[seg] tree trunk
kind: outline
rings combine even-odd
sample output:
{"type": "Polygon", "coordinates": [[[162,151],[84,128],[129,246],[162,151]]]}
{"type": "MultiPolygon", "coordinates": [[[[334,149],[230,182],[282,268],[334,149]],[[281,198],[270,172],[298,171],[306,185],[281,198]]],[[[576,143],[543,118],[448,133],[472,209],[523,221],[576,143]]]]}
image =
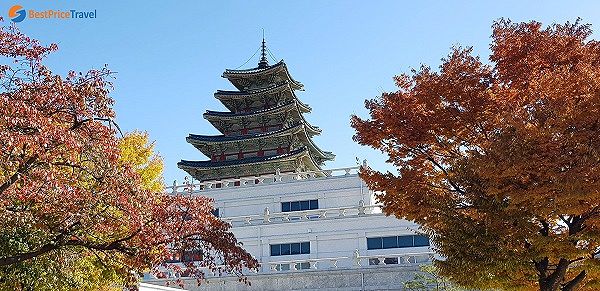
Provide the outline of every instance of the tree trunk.
{"type": "Polygon", "coordinates": [[[570,281],[563,284],[564,279],[570,263],[567,259],[561,258],[554,271],[548,275],[548,265],[544,266],[544,272],[538,273],[539,281],[538,279],[540,291],[558,291],[559,289],[562,291],[573,291],[582,282],[586,275],[585,270],[580,272],[577,276],[570,281]]]}

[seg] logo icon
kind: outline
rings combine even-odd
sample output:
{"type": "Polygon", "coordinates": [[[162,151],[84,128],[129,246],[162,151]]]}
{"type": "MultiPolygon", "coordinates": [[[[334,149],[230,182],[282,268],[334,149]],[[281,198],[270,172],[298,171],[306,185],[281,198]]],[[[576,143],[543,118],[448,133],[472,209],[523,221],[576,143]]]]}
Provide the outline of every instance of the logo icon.
{"type": "Polygon", "coordinates": [[[23,7],[19,5],[13,5],[9,10],[8,14],[12,21],[15,22],[20,22],[24,20],[26,16],[26,12],[23,8],[22,10],[23,7]]]}

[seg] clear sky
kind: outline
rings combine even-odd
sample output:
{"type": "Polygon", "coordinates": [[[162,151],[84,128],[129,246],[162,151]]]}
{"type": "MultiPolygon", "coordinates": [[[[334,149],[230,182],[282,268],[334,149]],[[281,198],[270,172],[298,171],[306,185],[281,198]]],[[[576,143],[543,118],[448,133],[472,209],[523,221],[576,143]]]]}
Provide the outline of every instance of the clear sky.
{"type": "MultiPolygon", "coordinates": [[[[3,1],[2,14],[7,25],[9,7],[18,4],[29,10],[97,10],[97,19],[27,19],[17,24],[23,32],[46,43],[57,43],[60,50],[49,57],[47,65],[56,72],[63,74],[70,70],[83,71],[106,64],[117,73],[112,96],[116,101],[117,123],[126,131],[137,129],[148,131],[165,163],[165,182],[170,185],[176,178],[180,182],[186,174],[175,166],[180,159],[201,160],[206,158],[184,140],[189,133],[214,134],[218,133],[201,115],[206,110],[226,110],[213,96],[214,90],[234,88],[221,75],[226,68],[234,69],[243,64],[257,49],[261,40],[261,28],[265,29],[268,46],[278,60],[284,58],[293,77],[304,84],[306,91],[298,93],[299,98],[314,109],[306,119],[324,131],[314,140],[322,149],[334,152],[337,156],[335,161],[326,164],[327,169],[356,165],[355,158],[366,159],[376,169],[390,169],[381,153],[355,144],[352,140],[353,130],[348,124],[351,113],[366,117],[363,101],[395,89],[391,77],[424,64],[437,67],[452,45],[473,46],[476,53],[487,59],[492,22],[501,16],[516,21],[538,20],[546,24],[573,21],[579,16],[600,32],[600,2],[594,1],[272,1],[133,1],[39,1],[3,1]]],[[[257,56],[242,68],[255,67],[258,60],[257,56]]]]}

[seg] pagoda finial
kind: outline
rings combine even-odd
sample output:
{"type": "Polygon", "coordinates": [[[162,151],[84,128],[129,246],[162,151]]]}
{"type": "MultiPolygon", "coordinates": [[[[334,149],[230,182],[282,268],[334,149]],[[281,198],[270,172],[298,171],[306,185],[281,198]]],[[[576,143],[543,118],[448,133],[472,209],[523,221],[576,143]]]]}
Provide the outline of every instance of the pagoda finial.
{"type": "Polygon", "coordinates": [[[258,68],[263,68],[268,67],[268,63],[267,54],[266,44],[264,34],[264,28],[263,31],[263,35],[261,49],[261,58],[258,64],[258,68]]]}

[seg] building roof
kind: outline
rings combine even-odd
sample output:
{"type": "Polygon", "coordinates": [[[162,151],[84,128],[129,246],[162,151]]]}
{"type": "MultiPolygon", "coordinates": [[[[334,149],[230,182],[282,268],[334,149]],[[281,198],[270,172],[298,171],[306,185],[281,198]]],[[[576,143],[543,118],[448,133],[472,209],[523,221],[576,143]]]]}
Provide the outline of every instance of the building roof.
{"type": "Polygon", "coordinates": [[[215,145],[216,146],[229,143],[250,142],[254,142],[259,139],[267,139],[292,135],[299,134],[300,139],[305,146],[307,146],[311,153],[320,159],[319,160],[318,165],[321,161],[334,159],[336,157],[330,152],[322,151],[311,139],[307,132],[307,125],[302,123],[298,123],[292,126],[269,132],[263,132],[244,135],[198,135],[190,134],[186,139],[186,141],[194,146],[207,155],[208,155],[209,146],[215,145]]]}
{"type": "Polygon", "coordinates": [[[207,181],[212,180],[216,181],[231,178],[249,177],[260,175],[277,173],[278,169],[281,173],[297,171],[299,169],[311,171],[316,171],[320,169],[311,156],[307,148],[301,148],[288,153],[273,156],[248,158],[241,160],[237,160],[213,162],[207,161],[181,161],[177,166],[182,169],[200,181],[207,181]]]}
{"type": "Polygon", "coordinates": [[[280,84],[274,84],[270,86],[256,90],[250,91],[238,91],[222,90],[218,90],[214,93],[214,97],[219,100],[229,109],[233,111],[233,108],[228,103],[233,100],[245,100],[249,99],[258,98],[264,95],[279,93],[285,91],[290,92],[292,96],[296,101],[302,112],[307,113],[311,111],[311,107],[299,100],[295,94],[293,89],[289,82],[286,81],[280,84]]]}
{"type": "Polygon", "coordinates": [[[235,119],[266,115],[275,114],[282,113],[280,112],[285,112],[294,108],[297,102],[295,101],[291,101],[281,105],[266,109],[264,109],[252,112],[247,112],[237,113],[228,111],[222,112],[224,111],[215,111],[207,110],[203,115],[205,118],[216,117],[219,119],[235,119]]]}
{"type": "Polygon", "coordinates": [[[272,137],[276,136],[292,134],[301,131],[303,126],[300,122],[292,126],[269,132],[262,132],[243,135],[202,135],[190,134],[186,139],[189,143],[194,144],[224,143],[242,141],[242,140],[246,141],[268,137],[272,137]]]}
{"type": "Polygon", "coordinates": [[[291,100],[289,103],[277,106],[252,112],[237,113],[231,112],[213,111],[207,110],[203,115],[204,118],[210,122],[216,128],[221,132],[225,134],[225,130],[222,126],[221,121],[226,120],[238,120],[240,121],[245,120],[260,119],[269,116],[275,116],[287,112],[293,111],[295,114],[295,121],[305,124],[308,132],[312,135],[320,134],[321,130],[317,127],[310,124],[305,120],[300,110],[297,100],[291,100]]]}
{"type": "Polygon", "coordinates": [[[303,84],[293,79],[290,74],[283,59],[277,63],[273,65],[263,67],[259,67],[248,69],[238,70],[226,69],[222,76],[222,77],[226,78],[237,88],[241,90],[245,86],[242,86],[240,82],[237,82],[237,80],[253,78],[254,77],[271,74],[281,74],[283,79],[289,81],[292,86],[296,89],[303,89],[303,84]]]}
{"type": "Polygon", "coordinates": [[[203,161],[189,161],[183,160],[178,163],[178,167],[183,169],[183,168],[206,169],[221,168],[232,167],[242,165],[248,165],[267,162],[278,161],[287,159],[294,158],[303,154],[307,153],[308,149],[304,147],[293,151],[286,153],[278,155],[262,157],[255,157],[245,158],[240,160],[218,161],[213,161],[209,160],[203,161]]]}

